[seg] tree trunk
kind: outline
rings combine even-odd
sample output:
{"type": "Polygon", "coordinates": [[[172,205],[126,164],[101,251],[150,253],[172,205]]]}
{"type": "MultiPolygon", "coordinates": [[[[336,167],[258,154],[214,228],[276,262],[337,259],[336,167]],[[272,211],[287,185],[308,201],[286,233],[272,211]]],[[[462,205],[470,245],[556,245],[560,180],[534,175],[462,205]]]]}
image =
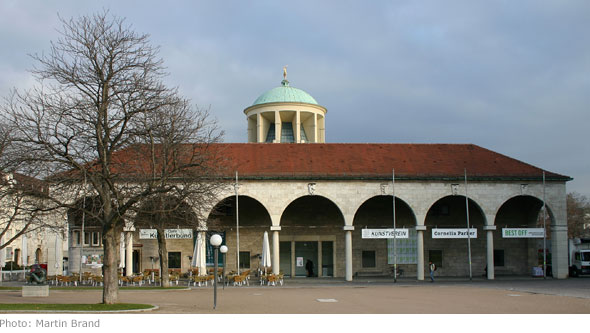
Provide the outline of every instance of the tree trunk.
{"type": "Polygon", "coordinates": [[[165,236],[165,230],[162,228],[157,228],[158,250],[159,255],[160,259],[160,272],[161,286],[165,288],[170,286],[169,280],[168,267],[168,259],[166,243],[165,236]]]}
{"type": "Polygon", "coordinates": [[[118,302],[118,271],[117,258],[118,242],[120,235],[116,232],[115,228],[111,228],[105,227],[103,230],[103,247],[104,251],[103,266],[103,281],[104,285],[103,292],[103,304],[114,304],[118,302]]]}

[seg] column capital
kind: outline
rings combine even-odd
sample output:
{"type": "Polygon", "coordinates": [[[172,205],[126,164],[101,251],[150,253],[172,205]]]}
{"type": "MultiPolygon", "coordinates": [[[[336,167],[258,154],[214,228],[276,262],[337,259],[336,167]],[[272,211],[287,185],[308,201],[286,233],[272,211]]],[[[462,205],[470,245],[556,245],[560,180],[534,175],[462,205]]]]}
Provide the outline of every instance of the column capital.
{"type": "Polygon", "coordinates": [[[552,225],[551,228],[552,232],[567,232],[567,225],[552,225]]]}
{"type": "Polygon", "coordinates": [[[497,230],[497,226],[493,225],[484,225],[483,228],[484,231],[493,231],[497,230]]]}
{"type": "Polygon", "coordinates": [[[354,226],[350,225],[345,225],[343,228],[344,231],[353,231],[355,230],[354,226]]]}
{"type": "Polygon", "coordinates": [[[427,230],[427,226],[423,225],[416,225],[416,231],[425,231],[427,230]]]}
{"type": "Polygon", "coordinates": [[[272,231],[281,231],[281,226],[271,226],[270,229],[272,231]]]}

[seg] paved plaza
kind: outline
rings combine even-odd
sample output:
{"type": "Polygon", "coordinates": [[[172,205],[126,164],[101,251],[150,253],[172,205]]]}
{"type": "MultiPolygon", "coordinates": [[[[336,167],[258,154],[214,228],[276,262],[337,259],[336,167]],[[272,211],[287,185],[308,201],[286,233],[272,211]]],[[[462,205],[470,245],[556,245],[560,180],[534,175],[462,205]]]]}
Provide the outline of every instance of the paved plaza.
{"type": "MultiPolygon", "coordinates": [[[[156,305],[159,309],[138,313],[195,314],[211,314],[215,313],[236,314],[398,314],[584,314],[590,314],[590,278],[569,279],[564,280],[520,278],[500,279],[492,281],[481,279],[440,279],[434,283],[400,279],[397,283],[384,279],[368,279],[352,282],[324,279],[287,279],[284,286],[271,286],[227,287],[218,289],[217,309],[213,310],[213,287],[193,287],[182,290],[120,290],[120,303],[144,303],[156,305]]],[[[102,294],[100,290],[77,290],[51,290],[48,298],[23,298],[20,291],[0,291],[0,303],[100,303],[102,294]]]]}

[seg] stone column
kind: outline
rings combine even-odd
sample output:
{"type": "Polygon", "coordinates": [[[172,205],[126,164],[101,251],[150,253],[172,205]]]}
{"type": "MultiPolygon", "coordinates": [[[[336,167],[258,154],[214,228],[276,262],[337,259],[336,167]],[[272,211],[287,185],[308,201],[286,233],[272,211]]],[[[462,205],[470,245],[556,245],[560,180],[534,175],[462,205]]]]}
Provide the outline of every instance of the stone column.
{"type": "Polygon", "coordinates": [[[353,254],[352,245],[352,232],[355,226],[347,225],[342,228],[345,232],[345,281],[353,281],[353,257],[352,252],[353,254]]]}
{"type": "Polygon", "coordinates": [[[313,115],[313,126],[312,130],[313,140],[312,142],[314,143],[318,143],[319,142],[318,137],[318,129],[317,115],[315,112],[313,115]]]}
{"type": "Polygon", "coordinates": [[[295,133],[295,142],[297,143],[301,143],[301,133],[300,129],[301,129],[300,115],[300,111],[296,111],[295,122],[294,135],[295,133]]]}
{"type": "Polygon", "coordinates": [[[293,279],[296,275],[296,262],[295,245],[295,241],[291,241],[291,277],[293,277],[293,279]]]}
{"type": "Polygon", "coordinates": [[[487,251],[486,261],[487,267],[487,279],[492,280],[495,278],[494,259],[493,233],[496,229],[496,225],[485,225],[483,228],[484,231],[486,231],[487,251]]]}
{"type": "Polygon", "coordinates": [[[322,277],[323,276],[322,271],[323,264],[322,255],[322,241],[318,241],[318,277],[322,277]]]}
{"type": "Polygon", "coordinates": [[[424,281],[424,233],[427,229],[427,227],[423,225],[416,225],[417,237],[417,280],[424,281]]]}
{"type": "Polygon", "coordinates": [[[551,250],[552,260],[551,264],[553,277],[559,279],[563,279],[567,278],[569,273],[568,252],[567,225],[563,224],[564,225],[551,225],[551,250]]]}
{"type": "Polygon", "coordinates": [[[126,236],[125,255],[126,259],[125,257],[126,276],[132,276],[133,274],[133,260],[132,262],[133,255],[132,257],[133,251],[133,233],[131,232],[125,232],[126,236]]]}
{"type": "Polygon", "coordinates": [[[282,134],[281,135],[282,129],[281,127],[282,125],[280,113],[279,111],[275,111],[275,118],[274,122],[275,126],[275,141],[276,143],[280,143],[282,134]]]}
{"type": "Polygon", "coordinates": [[[279,231],[281,230],[281,226],[271,226],[272,238],[273,243],[272,250],[272,273],[275,274],[279,274],[280,270],[280,248],[279,231]]]}
{"type": "Polygon", "coordinates": [[[264,142],[263,133],[263,121],[261,113],[257,113],[259,114],[256,114],[256,138],[258,143],[264,142]]]}

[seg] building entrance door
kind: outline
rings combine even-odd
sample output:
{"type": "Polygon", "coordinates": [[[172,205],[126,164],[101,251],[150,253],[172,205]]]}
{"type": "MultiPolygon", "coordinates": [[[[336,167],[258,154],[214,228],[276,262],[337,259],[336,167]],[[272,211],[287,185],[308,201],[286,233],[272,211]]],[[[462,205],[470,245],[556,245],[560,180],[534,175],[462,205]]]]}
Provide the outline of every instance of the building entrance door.
{"type": "Polygon", "coordinates": [[[296,262],[295,275],[298,276],[316,277],[318,272],[318,242],[295,242],[295,254],[296,262]],[[311,270],[308,273],[308,268],[311,270]]]}
{"type": "Polygon", "coordinates": [[[308,259],[313,267],[313,277],[319,277],[334,276],[334,241],[282,241],[280,244],[280,269],[286,276],[297,277],[308,277],[307,264],[308,266],[308,259]]]}
{"type": "Polygon", "coordinates": [[[132,259],[132,264],[133,272],[137,274],[141,273],[140,260],[140,251],[138,250],[133,250],[132,259]]]}

